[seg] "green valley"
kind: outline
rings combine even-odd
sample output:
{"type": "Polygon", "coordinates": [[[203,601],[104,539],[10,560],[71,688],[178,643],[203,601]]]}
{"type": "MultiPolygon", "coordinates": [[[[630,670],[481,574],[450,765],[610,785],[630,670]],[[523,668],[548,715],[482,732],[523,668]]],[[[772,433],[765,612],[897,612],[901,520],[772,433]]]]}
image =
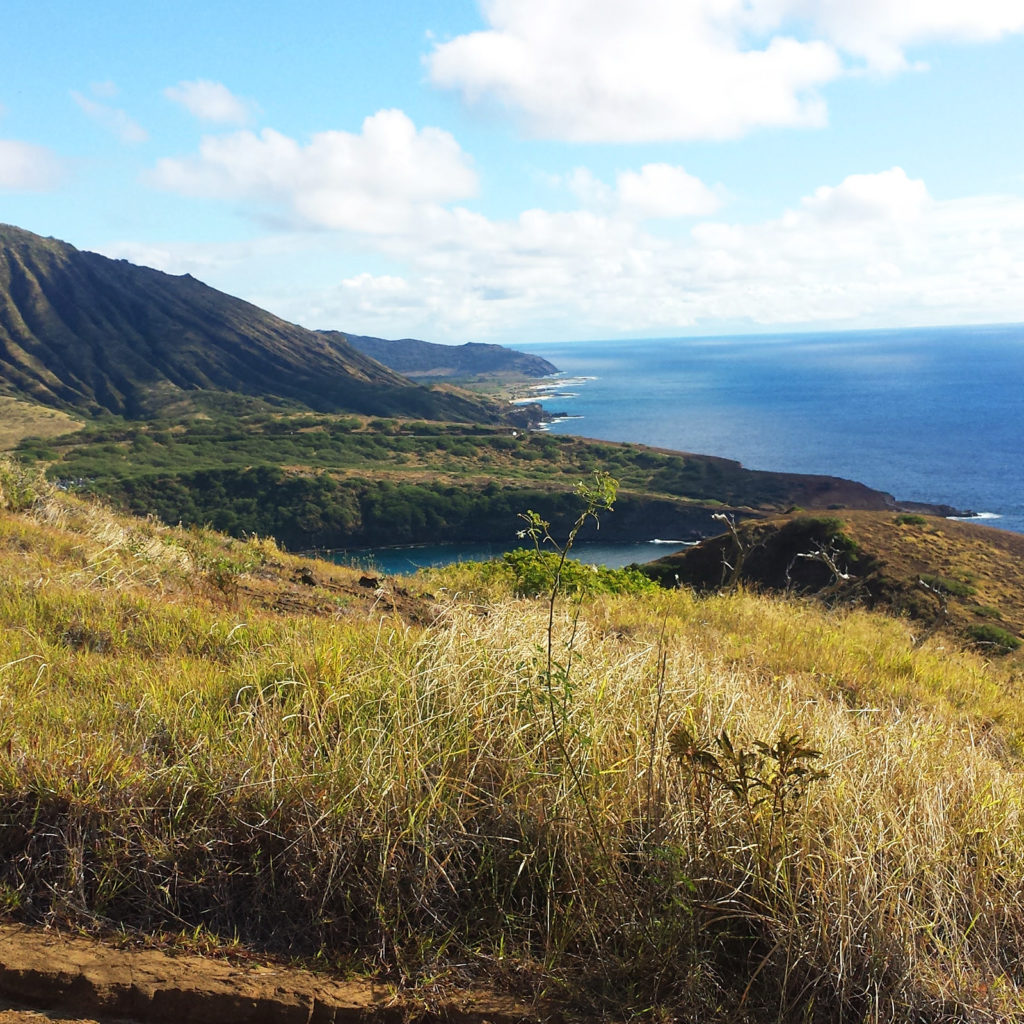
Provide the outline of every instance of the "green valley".
{"type": "Polygon", "coordinates": [[[506,427],[245,408],[240,399],[233,415],[224,410],[224,401],[210,401],[201,415],[143,421],[97,420],[72,435],[20,443],[18,456],[47,464],[49,476],[65,485],[110,498],[137,514],[155,513],[166,522],[207,525],[232,533],[273,536],[292,549],[416,542],[428,539],[507,541],[515,534],[517,511],[534,506],[558,524],[567,518],[575,483],[597,471],[612,473],[621,483],[620,516],[602,529],[608,539],[648,539],[653,536],[693,538],[720,532],[711,515],[726,509],[746,518],[793,506],[885,508],[893,505],[890,497],[851,482],[833,478],[750,471],[730,460],[519,430],[506,427]]]}

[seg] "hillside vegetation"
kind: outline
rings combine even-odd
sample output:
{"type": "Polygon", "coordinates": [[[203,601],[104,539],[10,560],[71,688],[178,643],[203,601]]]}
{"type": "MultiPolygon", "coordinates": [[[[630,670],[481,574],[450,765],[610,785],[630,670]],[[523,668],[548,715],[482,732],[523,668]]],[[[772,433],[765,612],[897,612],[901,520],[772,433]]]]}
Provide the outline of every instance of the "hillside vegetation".
{"type": "MultiPolygon", "coordinates": [[[[891,496],[833,477],[753,472],[730,460],[628,445],[538,436],[530,431],[545,415],[537,404],[516,405],[445,383],[422,387],[353,347],[341,333],[309,331],[184,275],[179,277],[90,253],[12,226],[0,224],[0,445],[47,466],[50,477],[63,486],[102,495],[139,514],[155,513],[166,522],[212,526],[235,535],[270,534],[292,549],[503,539],[515,525],[515,511],[529,504],[560,525],[572,518],[571,484],[582,475],[603,470],[623,481],[618,515],[604,536],[609,540],[692,539],[715,533],[713,514],[723,509],[740,519],[801,507],[899,508],[891,496]]],[[[490,376],[484,390],[554,369],[539,358],[487,345],[448,347],[407,339],[401,342],[357,339],[395,364],[433,378],[490,376]]]]}
{"type": "Polygon", "coordinates": [[[588,1015],[712,1021],[1016,1021],[1024,1014],[1024,789],[1020,786],[1024,716],[1018,663],[960,650],[939,632],[922,642],[910,623],[875,612],[734,590],[720,595],[607,584],[545,595],[512,572],[470,565],[365,587],[347,569],[285,556],[268,540],[240,541],[121,516],[5,464],[0,472],[0,899],[9,916],[103,930],[129,928],[165,942],[171,933],[207,949],[239,943],[436,991],[483,978],[522,995],[543,994],[588,1015]]]}
{"type": "Polygon", "coordinates": [[[437,541],[506,540],[517,528],[517,512],[532,506],[562,525],[572,519],[574,483],[598,470],[613,474],[622,484],[617,514],[601,526],[602,539],[700,538],[722,529],[711,516],[724,509],[744,518],[782,511],[794,504],[824,509],[838,504],[880,509],[897,507],[890,496],[855,483],[831,477],[750,471],[732,460],[478,424],[443,424],[418,420],[286,412],[245,401],[206,400],[200,415],[165,416],[137,423],[107,417],[65,437],[22,441],[18,456],[47,465],[52,480],[107,497],[138,514],[154,513],[169,524],[208,525],[235,535],[272,535],[292,550],[437,541]]]}

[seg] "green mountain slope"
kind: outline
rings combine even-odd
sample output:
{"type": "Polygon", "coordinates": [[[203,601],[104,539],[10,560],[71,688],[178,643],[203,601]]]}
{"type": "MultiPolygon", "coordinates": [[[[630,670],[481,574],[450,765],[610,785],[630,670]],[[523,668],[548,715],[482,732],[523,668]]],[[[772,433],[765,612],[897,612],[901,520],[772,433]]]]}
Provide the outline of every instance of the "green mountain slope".
{"type": "Polygon", "coordinates": [[[0,393],[55,407],[140,417],[192,390],[215,390],[296,402],[321,411],[343,410],[376,415],[400,415],[453,420],[493,421],[500,418],[500,406],[475,397],[416,385],[348,345],[285,321],[253,305],[210,288],[189,275],[178,277],[76,249],[68,244],[0,224],[0,393]]]}
{"type": "Polygon", "coordinates": [[[324,330],[323,335],[331,340],[349,344],[365,354],[400,373],[413,378],[456,379],[487,377],[543,377],[557,372],[557,367],[541,357],[494,344],[468,343],[459,346],[434,343],[415,339],[391,340],[324,330]]]}

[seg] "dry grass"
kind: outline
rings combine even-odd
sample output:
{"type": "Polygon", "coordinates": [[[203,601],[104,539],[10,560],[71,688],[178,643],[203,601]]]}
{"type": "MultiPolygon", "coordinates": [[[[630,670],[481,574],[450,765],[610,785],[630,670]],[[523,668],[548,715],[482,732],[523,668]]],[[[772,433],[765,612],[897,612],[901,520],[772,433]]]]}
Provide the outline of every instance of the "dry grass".
{"type": "MultiPolygon", "coordinates": [[[[441,593],[432,625],[412,626],[396,615],[284,615],[185,586],[180,535],[48,492],[16,514],[0,512],[0,856],[0,896],[10,912],[158,931],[188,929],[382,972],[401,984],[489,976],[519,990],[558,995],[594,1013],[702,1020],[1011,1021],[1024,1014],[1024,798],[1020,784],[1019,680],[1009,668],[929,642],[917,647],[903,621],[741,593],[698,599],[686,592],[598,599],[556,609],[553,670],[546,662],[547,607],[498,593],[471,602],[441,593]],[[736,778],[672,755],[668,738],[681,726],[709,751],[725,729],[738,748],[796,733],[818,751],[827,778],[807,781],[798,799],[758,801],[784,785],[768,760],[756,767],[765,786],[737,798],[736,778]]],[[[217,558],[214,536],[203,535],[205,559],[217,558]]],[[[470,589],[465,570],[451,583],[470,589]]]]}
{"type": "Polygon", "coordinates": [[[0,451],[8,451],[14,449],[21,440],[30,437],[45,439],[73,432],[82,426],[82,422],[59,410],[32,404],[15,398],[0,396],[0,451]]]}

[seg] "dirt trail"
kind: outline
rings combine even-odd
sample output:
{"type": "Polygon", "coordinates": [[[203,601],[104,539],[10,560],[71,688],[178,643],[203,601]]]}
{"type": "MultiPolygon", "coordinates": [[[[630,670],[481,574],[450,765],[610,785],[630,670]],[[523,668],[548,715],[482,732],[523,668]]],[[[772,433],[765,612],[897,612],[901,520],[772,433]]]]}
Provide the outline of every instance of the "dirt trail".
{"type": "Polygon", "coordinates": [[[116,1021],[110,1018],[102,1019],[72,1015],[59,1011],[52,1012],[41,1010],[34,1010],[0,999],[0,1024],[137,1024],[123,1019],[116,1021]]]}
{"type": "Polygon", "coordinates": [[[278,965],[232,963],[193,955],[174,955],[153,949],[118,949],[86,937],[15,925],[0,925],[0,1024],[43,1024],[47,1021],[81,1024],[110,1024],[110,1019],[150,1024],[159,1022],[201,1024],[401,1024],[411,1019],[469,1024],[536,1024],[553,1016],[529,1010],[491,993],[478,991],[448,995],[429,1006],[398,997],[386,986],[366,980],[344,981],[278,965]]]}

